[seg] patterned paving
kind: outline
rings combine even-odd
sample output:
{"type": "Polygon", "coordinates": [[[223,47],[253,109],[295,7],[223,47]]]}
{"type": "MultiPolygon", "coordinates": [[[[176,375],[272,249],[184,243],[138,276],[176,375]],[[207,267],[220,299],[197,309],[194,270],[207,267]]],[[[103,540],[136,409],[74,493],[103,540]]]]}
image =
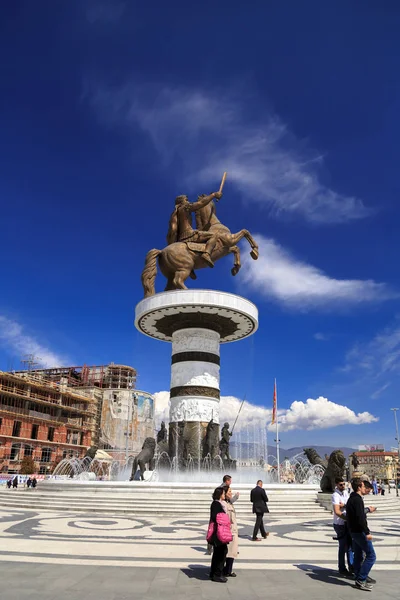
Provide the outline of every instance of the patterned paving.
{"type": "MultiPolygon", "coordinates": [[[[189,568],[192,564],[208,566],[210,558],[205,553],[205,541],[206,521],[177,518],[150,519],[127,517],[99,516],[54,512],[40,512],[12,509],[0,511],[0,562],[49,563],[64,565],[113,566],[125,566],[171,568],[189,568]]],[[[267,519],[267,529],[271,532],[268,540],[255,544],[250,539],[254,519],[239,520],[240,554],[237,560],[237,568],[243,569],[282,570],[296,570],[300,564],[308,563],[334,569],[336,565],[337,543],[332,538],[331,518],[312,520],[285,517],[267,519]]],[[[369,519],[378,558],[376,570],[391,570],[399,568],[400,552],[400,515],[373,517],[369,519]]]]}

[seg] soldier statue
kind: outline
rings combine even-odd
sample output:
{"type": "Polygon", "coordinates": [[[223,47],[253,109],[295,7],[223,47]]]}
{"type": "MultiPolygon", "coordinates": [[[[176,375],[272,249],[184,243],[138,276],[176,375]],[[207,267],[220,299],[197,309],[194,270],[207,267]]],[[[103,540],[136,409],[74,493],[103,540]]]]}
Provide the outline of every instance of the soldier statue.
{"type": "Polygon", "coordinates": [[[354,471],[357,471],[357,469],[359,465],[359,460],[356,454],[352,454],[352,464],[354,471]]]}
{"type": "Polygon", "coordinates": [[[157,434],[157,444],[159,444],[163,442],[167,442],[167,436],[168,436],[166,427],[164,421],[161,422],[161,427],[157,434]]]}
{"type": "Polygon", "coordinates": [[[229,461],[231,460],[229,450],[230,438],[232,434],[229,430],[229,423],[225,422],[223,427],[221,431],[221,439],[219,445],[220,451],[220,455],[223,461],[225,460],[229,461]]]}

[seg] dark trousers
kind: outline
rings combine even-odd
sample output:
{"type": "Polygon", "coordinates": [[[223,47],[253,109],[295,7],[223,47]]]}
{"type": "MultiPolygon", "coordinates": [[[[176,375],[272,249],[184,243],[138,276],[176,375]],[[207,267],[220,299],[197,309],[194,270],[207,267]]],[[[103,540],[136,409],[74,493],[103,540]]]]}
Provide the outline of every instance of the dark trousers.
{"type": "Polygon", "coordinates": [[[257,538],[257,535],[259,531],[261,532],[261,536],[264,537],[266,536],[263,520],[264,513],[256,513],[256,521],[255,526],[253,532],[253,539],[257,538]]]}
{"type": "Polygon", "coordinates": [[[353,544],[354,558],[354,573],[356,580],[364,581],[367,579],[368,575],[376,560],[376,556],[372,542],[366,538],[366,533],[352,533],[351,535],[353,544]]]}
{"type": "Polygon", "coordinates": [[[339,571],[346,571],[345,557],[347,554],[347,559],[348,567],[351,571],[353,563],[352,541],[351,537],[348,531],[347,524],[342,525],[338,525],[334,524],[334,528],[338,539],[338,565],[339,571]]]}
{"type": "Polygon", "coordinates": [[[225,566],[223,572],[224,575],[229,575],[232,573],[233,569],[234,558],[226,558],[225,566]]]}
{"type": "Polygon", "coordinates": [[[223,571],[226,557],[228,549],[226,544],[221,544],[219,545],[215,545],[214,548],[211,563],[211,568],[210,577],[223,577],[223,571]]]}

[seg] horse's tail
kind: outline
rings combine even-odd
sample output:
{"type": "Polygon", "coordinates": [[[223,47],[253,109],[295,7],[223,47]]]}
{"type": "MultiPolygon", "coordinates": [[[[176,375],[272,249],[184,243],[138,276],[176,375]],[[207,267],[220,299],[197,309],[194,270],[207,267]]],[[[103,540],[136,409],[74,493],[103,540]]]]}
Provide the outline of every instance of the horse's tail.
{"type": "Polygon", "coordinates": [[[147,253],[145,261],[145,266],[143,270],[141,278],[145,296],[145,298],[151,296],[155,294],[155,285],[154,285],[157,272],[157,259],[162,251],[157,249],[152,249],[147,253]]]}

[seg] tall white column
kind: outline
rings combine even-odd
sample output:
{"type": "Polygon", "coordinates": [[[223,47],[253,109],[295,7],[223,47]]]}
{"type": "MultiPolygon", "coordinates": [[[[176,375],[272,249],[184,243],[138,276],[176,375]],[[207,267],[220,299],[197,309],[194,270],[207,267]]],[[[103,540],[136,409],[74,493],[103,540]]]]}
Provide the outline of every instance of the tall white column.
{"type": "Polygon", "coordinates": [[[215,423],[219,423],[220,377],[220,335],[215,331],[208,329],[196,327],[176,330],[172,335],[172,360],[170,394],[171,398],[170,413],[170,422],[199,422],[208,423],[212,418],[215,423]]]}

